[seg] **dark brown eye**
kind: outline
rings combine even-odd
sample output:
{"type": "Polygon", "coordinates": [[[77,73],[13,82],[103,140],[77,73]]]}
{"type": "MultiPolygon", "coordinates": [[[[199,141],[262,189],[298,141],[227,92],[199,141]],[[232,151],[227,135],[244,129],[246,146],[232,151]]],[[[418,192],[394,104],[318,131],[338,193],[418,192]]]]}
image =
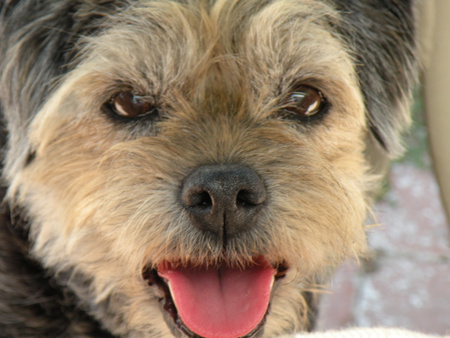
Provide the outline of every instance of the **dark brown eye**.
{"type": "Polygon", "coordinates": [[[317,89],[313,87],[306,85],[301,85],[296,87],[287,100],[284,107],[284,110],[295,115],[300,118],[309,118],[319,114],[325,110],[326,104],[326,100],[321,92],[317,89]]]}
{"type": "Polygon", "coordinates": [[[119,116],[129,118],[135,118],[152,113],[156,110],[155,106],[144,97],[133,94],[131,91],[123,91],[112,97],[108,105],[111,111],[119,116]]]}

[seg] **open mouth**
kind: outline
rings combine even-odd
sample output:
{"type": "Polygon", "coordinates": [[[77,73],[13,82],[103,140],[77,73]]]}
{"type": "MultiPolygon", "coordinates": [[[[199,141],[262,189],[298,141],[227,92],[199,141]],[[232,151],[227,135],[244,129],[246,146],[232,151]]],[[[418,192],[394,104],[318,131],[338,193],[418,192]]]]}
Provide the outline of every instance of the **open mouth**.
{"type": "Polygon", "coordinates": [[[143,275],[148,284],[153,287],[158,298],[167,315],[171,317],[178,329],[191,337],[222,338],[242,337],[249,336],[259,331],[264,322],[269,309],[272,288],[275,281],[283,277],[287,270],[286,265],[281,264],[276,267],[272,266],[264,257],[256,257],[253,263],[241,268],[235,267],[225,261],[218,266],[205,266],[183,265],[176,264],[165,261],[158,265],[157,269],[146,269],[143,275]]]}

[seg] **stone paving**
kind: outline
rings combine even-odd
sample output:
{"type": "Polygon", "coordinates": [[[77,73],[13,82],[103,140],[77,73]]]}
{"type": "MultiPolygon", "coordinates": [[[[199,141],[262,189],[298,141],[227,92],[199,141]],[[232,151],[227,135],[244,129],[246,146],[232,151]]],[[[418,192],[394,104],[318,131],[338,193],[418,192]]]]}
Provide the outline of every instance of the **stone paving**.
{"type": "Polygon", "coordinates": [[[375,207],[375,216],[380,226],[369,229],[369,240],[372,250],[371,258],[357,266],[355,262],[347,262],[337,272],[330,286],[331,293],[323,296],[320,307],[318,330],[336,329],[353,326],[362,327],[382,326],[387,327],[400,327],[427,333],[443,335],[450,333],[450,226],[446,221],[439,197],[439,191],[431,170],[422,168],[410,163],[393,163],[389,176],[390,190],[375,207]]]}

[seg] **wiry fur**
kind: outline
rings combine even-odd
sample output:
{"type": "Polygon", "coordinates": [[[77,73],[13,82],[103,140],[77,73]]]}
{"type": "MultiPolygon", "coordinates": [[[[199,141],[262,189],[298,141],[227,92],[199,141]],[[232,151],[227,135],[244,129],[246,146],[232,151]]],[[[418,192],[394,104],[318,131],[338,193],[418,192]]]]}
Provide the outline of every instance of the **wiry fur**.
{"type": "Polygon", "coordinates": [[[372,131],[387,150],[395,153],[399,148],[399,132],[408,120],[405,107],[414,77],[414,30],[412,22],[412,5],[406,1],[356,1],[228,1],[6,1],[1,5],[0,98],[8,133],[4,175],[8,204],[14,212],[13,220],[21,219],[26,223],[8,222],[8,209],[1,230],[0,287],[5,291],[0,296],[0,332],[6,336],[98,335],[98,329],[120,336],[171,336],[157,301],[142,276],[142,270],[166,260],[212,265],[223,259],[244,265],[256,255],[266,255],[274,263],[285,262],[291,268],[274,292],[264,334],[268,337],[308,328],[309,323],[304,293],[345,258],[363,255],[365,248],[364,220],[369,202],[365,195],[372,181],[363,153],[365,140],[372,131]],[[224,252],[224,243],[194,227],[178,199],[181,182],[193,169],[205,164],[242,164],[255,169],[264,181],[269,195],[267,206],[251,229],[227,240],[224,252]],[[307,83],[321,89],[331,103],[330,111],[322,120],[305,123],[277,118],[283,102],[297,83],[307,83]],[[101,110],[113,94],[127,87],[148,96],[161,111],[159,120],[130,122],[118,121],[101,110]]]}

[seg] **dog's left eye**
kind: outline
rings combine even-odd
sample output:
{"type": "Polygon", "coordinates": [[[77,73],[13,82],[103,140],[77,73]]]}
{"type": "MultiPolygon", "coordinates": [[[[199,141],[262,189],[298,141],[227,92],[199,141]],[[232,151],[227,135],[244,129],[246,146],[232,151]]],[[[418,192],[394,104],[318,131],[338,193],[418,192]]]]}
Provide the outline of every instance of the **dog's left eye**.
{"type": "Polygon", "coordinates": [[[156,107],[145,97],[133,94],[131,91],[124,91],[115,95],[111,99],[107,104],[108,110],[118,116],[128,118],[135,118],[150,114],[156,111],[156,107]]]}
{"type": "Polygon", "coordinates": [[[327,102],[321,91],[313,87],[306,85],[301,85],[296,87],[289,97],[285,102],[283,109],[284,111],[294,115],[301,119],[308,119],[321,113],[325,110],[326,104],[327,102]]]}

